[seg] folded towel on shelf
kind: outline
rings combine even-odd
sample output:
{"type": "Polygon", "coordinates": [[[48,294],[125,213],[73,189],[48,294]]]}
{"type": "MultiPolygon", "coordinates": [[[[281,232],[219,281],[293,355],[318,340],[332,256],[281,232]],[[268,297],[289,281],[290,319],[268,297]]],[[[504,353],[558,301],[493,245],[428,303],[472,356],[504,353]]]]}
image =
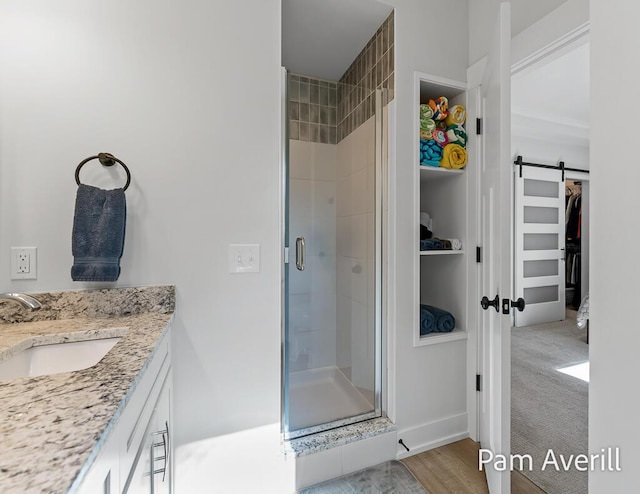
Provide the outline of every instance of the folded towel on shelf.
{"type": "Polygon", "coordinates": [[[430,131],[420,130],[420,138],[426,140],[431,140],[433,139],[433,135],[432,131],[430,131]]]}
{"type": "Polygon", "coordinates": [[[439,120],[441,121],[436,121],[436,129],[440,129],[446,132],[447,128],[447,125],[445,121],[443,120],[439,120]]]}
{"type": "Polygon", "coordinates": [[[446,250],[452,250],[452,243],[450,240],[446,239],[438,239],[443,245],[443,249],[446,250]]]}
{"type": "Polygon", "coordinates": [[[433,117],[433,111],[429,105],[427,104],[420,104],[420,119],[432,119],[433,117]]]}
{"type": "Polygon", "coordinates": [[[425,212],[420,212],[420,240],[430,239],[432,236],[433,227],[432,224],[432,220],[429,214],[425,212]]]}
{"type": "Polygon", "coordinates": [[[420,164],[427,166],[440,166],[440,162],[442,158],[443,149],[436,141],[432,140],[420,139],[420,164]]]}
{"type": "Polygon", "coordinates": [[[126,205],[124,189],[103,190],[89,185],[80,184],[77,191],[72,233],[72,253],[74,257],[74,262],[70,272],[73,281],[116,281],[120,273],[120,259],[122,255],[124,243],[126,216],[126,205]]]}
{"type": "Polygon", "coordinates": [[[422,251],[437,250],[441,250],[443,249],[443,245],[441,241],[437,239],[431,238],[432,239],[428,239],[420,240],[420,250],[422,251]]]}
{"type": "Polygon", "coordinates": [[[461,250],[462,248],[462,244],[460,240],[456,238],[448,238],[447,241],[451,243],[451,249],[454,250],[461,250]]]}
{"type": "Polygon", "coordinates": [[[447,117],[448,111],[448,99],[443,96],[438,98],[429,100],[428,104],[433,112],[433,119],[437,121],[438,120],[443,120],[447,117]]]}
{"type": "Polygon", "coordinates": [[[467,153],[465,149],[461,146],[457,144],[449,144],[444,147],[442,161],[441,159],[440,166],[442,167],[452,169],[460,169],[464,167],[467,163],[467,153]]]}
{"type": "Polygon", "coordinates": [[[445,131],[441,129],[435,129],[433,132],[433,140],[443,148],[448,144],[448,140],[447,135],[445,131]]]}
{"type": "Polygon", "coordinates": [[[422,309],[421,305],[420,314],[420,335],[423,336],[436,331],[436,323],[434,315],[426,309],[422,309]]]}
{"type": "Polygon", "coordinates": [[[436,127],[436,123],[433,119],[429,118],[430,119],[421,119],[420,121],[420,125],[421,131],[432,132],[436,127]]]}
{"type": "MultiPolygon", "coordinates": [[[[435,328],[434,332],[451,332],[455,327],[455,319],[451,313],[445,310],[430,305],[422,304],[420,305],[421,315],[422,320],[422,312],[425,311],[429,313],[434,317],[435,321],[435,328]]],[[[421,332],[422,330],[422,323],[421,325],[421,332]]]]}
{"type": "Polygon", "coordinates": [[[448,114],[446,118],[446,122],[448,126],[459,125],[464,125],[466,118],[466,110],[464,106],[460,105],[452,105],[448,110],[448,114]]]}
{"type": "Polygon", "coordinates": [[[454,125],[456,126],[451,126],[447,128],[447,134],[448,142],[452,144],[457,144],[463,147],[466,147],[467,139],[467,134],[463,126],[459,125],[454,125]]]}

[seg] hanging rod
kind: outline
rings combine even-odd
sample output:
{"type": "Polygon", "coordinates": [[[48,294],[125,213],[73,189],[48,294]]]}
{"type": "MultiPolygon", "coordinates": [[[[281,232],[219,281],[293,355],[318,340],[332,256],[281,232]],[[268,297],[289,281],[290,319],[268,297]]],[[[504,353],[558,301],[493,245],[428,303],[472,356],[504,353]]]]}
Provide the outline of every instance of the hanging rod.
{"type": "Polygon", "coordinates": [[[111,167],[117,163],[121,165],[124,169],[126,173],[127,179],[122,191],[126,191],[130,184],[131,180],[131,175],[129,170],[125,163],[109,153],[98,153],[98,155],[92,156],[87,158],[80,162],[75,171],[75,180],[78,186],[81,184],[80,179],[80,171],[83,166],[88,162],[97,158],[103,166],[111,167]]]}
{"type": "Polygon", "coordinates": [[[565,167],[564,161],[559,161],[557,165],[550,165],[540,164],[534,163],[524,162],[521,155],[518,155],[514,163],[515,165],[519,166],[519,176],[522,177],[522,166],[528,166],[542,168],[560,170],[562,173],[562,181],[566,180],[565,179],[565,171],[572,171],[585,173],[589,174],[589,170],[577,169],[578,168],[565,167]]]}

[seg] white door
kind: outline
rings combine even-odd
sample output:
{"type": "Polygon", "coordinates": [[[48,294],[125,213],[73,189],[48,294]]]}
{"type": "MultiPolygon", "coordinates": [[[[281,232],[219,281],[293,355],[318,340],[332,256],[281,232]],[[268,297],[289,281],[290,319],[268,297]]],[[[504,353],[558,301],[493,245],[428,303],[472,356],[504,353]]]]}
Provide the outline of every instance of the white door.
{"type": "Polygon", "coordinates": [[[524,298],[527,310],[515,313],[515,327],[565,320],[565,203],[564,184],[561,171],[527,166],[515,167],[515,297],[524,298]]]}
{"type": "MultiPolygon", "coordinates": [[[[481,88],[483,125],[482,154],[480,177],[481,205],[481,244],[483,252],[480,276],[482,295],[492,300],[498,295],[497,307],[489,307],[481,313],[479,333],[482,385],[480,396],[480,438],[482,448],[490,451],[494,455],[510,455],[510,342],[511,316],[502,314],[502,299],[511,299],[512,283],[511,219],[512,207],[512,185],[510,148],[510,3],[501,3],[499,21],[496,27],[481,88]]],[[[510,473],[508,469],[501,469],[498,462],[485,465],[490,494],[510,493],[510,473]]]]}

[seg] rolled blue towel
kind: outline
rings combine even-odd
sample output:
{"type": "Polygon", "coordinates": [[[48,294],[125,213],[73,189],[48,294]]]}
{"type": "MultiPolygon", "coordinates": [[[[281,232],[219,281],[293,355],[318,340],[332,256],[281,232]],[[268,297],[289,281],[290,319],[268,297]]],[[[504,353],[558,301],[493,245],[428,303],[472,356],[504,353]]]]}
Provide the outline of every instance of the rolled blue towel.
{"type": "Polygon", "coordinates": [[[422,308],[423,307],[421,304],[420,315],[420,335],[423,336],[432,332],[436,331],[436,327],[435,318],[432,313],[427,310],[422,308]]]}
{"type": "Polygon", "coordinates": [[[126,216],[126,206],[124,190],[120,188],[112,190],[105,190],[88,185],[80,184],[77,191],[72,234],[72,252],[74,260],[71,270],[71,276],[73,281],[116,281],[120,273],[120,258],[123,252],[126,216]]]}
{"type": "Polygon", "coordinates": [[[423,309],[432,314],[435,319],[436,332],[451,332],[455,327],[455,319],[451,313],[442,309],[433,306],[421,304],[421,313],[423,309]]]}
{"type": "Polygon", "coordinates": [[[431,239],[420,240],[420,250],[422,251],[433,250],[440,250],[444,247],[442,242],[438,239],[433,238],[431,239]]]}

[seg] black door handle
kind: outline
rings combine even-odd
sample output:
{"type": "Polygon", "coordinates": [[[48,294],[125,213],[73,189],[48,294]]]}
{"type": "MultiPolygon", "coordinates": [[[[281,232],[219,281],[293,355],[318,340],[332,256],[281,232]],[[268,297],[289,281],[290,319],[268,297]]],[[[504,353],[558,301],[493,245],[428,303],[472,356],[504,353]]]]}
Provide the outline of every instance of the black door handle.
{"type": "Polygon", "coordinates": [[[487,296],[483,296],[480,303],[483,310],[486,310],[491,306],[495,308],[496,312],[499,312],[499,305],[500,301],[498,296],[497,294],[493,300],[489,300],[487,296]]]}
{"type": "Polygon", "coordinates": [[[503,299],[502,305],[503,309],[502,310],[503,314],[510,314],[510,309],[514,307],[521,312],[525,309],[525,300],[520,297],[516,301],[512,301],[508,299],[503,299]]]}

